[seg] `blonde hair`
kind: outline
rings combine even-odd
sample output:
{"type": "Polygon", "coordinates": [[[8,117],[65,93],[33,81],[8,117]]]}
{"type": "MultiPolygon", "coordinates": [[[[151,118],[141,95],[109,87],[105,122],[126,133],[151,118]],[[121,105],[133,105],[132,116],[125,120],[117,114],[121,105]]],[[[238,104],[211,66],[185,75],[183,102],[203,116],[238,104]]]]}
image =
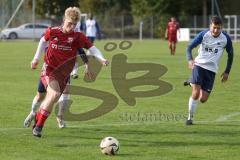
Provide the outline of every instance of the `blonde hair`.
{"type": "Polygon", "coordinates": [[[65,10],[64,18],[66,19],[70,19],[75,22],[76,22],[80,21],[81,15],[80,9],[76,7],[70,7],[65,10]]]}

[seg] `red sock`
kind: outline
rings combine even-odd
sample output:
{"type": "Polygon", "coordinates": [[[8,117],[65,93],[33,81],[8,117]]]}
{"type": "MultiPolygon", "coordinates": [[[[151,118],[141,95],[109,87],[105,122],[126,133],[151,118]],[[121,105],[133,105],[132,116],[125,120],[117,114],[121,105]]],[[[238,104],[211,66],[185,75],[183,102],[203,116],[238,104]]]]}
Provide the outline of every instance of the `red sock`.
{"type": "Polygon", "coordinates": [[[39,126],[43,126],[46,120],[50,114],[51,113],[41,108],[37,113],[36,117],[37,121],[36,126],[41,127],[39,126]]]}

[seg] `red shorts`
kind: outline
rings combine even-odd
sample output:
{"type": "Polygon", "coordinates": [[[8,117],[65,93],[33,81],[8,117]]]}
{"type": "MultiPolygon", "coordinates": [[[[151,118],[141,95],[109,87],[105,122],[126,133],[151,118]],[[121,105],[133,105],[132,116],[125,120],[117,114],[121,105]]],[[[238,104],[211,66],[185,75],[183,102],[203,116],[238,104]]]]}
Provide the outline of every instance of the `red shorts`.
{"type": "Polygon", "coordinates": [[[55,69],[51,67],[50,67],[45,63],[44,63],[42,68],[41,75],[41,80],[46,90],[48,86],[50,81],[54,80],[58,82],[60,88],[60,91],[59,90],[59,89],[56,89],[57,92],[60,92],[62,93],[64,90],[66,86],[68,81],[69,81],[69,75],[66,75],[55,69]]]}
{"type": "Polygon", "coordinates": [[[176,43],[177,41],[177,36],[175,35],[169,35],[168,37],[168,41],[171,42],[176,43]]]}

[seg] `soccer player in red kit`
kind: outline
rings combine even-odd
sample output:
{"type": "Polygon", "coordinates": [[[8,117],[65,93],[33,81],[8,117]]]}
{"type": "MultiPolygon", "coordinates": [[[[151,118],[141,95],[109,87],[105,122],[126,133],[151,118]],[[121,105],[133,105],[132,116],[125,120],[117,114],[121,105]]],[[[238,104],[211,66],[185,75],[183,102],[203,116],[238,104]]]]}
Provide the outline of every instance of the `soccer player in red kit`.
{"type": "MultiPolygon", "coordinates": [[[[77,50],[81,48],[85,48],[94,54],[98,54],[101,53],[87,38],[85,35],[79,32],[75,32],[74,29],[77,23],[80,19],[80,12],[79,8],[75,7],[70,7],[66,9],[62,26],[48,28],[45,33],[44,37],[45,41],[49,41],[49,47],[44,57],[44,63],[42,68],[41,77],[41,81],[46,89],[46,96],[41,105],[39,110],[36,115],[32,133],[34,136],[41,137],[42,129],[46,120],[52,111],[55,101],[56,103],[67,85],[68,79],[73,68],[75,63],[77,54],[77,50]]],[[[31,68],[36,69],[39,62],[38,58],[34,58],[31,64],[31,68]]]]}
{"type": "Polygon", "coordinates": [[[172,17],[170,22],[168,22],[167,28],[165,34],[165,38],[168,39],[169,47],[171,54],[171,55],[175,55],[176,46],[177,40],[177,33],[178,31],[180,36],[179,25],[179,23],[177,22],[175,17],[172,17]]]}

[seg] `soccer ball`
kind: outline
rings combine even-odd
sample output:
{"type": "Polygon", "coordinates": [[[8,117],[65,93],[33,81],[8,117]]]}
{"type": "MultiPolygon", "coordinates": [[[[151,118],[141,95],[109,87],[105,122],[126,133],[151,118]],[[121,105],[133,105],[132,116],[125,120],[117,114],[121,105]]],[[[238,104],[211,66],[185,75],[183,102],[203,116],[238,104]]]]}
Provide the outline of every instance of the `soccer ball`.
{"type": "Polygon", "coordinates": [[[119,143],[117,139],[113,137],[106,137],[101,141],[100,146],[101,152],[106,155],[115,155],[119,149],[119,143]]]}

